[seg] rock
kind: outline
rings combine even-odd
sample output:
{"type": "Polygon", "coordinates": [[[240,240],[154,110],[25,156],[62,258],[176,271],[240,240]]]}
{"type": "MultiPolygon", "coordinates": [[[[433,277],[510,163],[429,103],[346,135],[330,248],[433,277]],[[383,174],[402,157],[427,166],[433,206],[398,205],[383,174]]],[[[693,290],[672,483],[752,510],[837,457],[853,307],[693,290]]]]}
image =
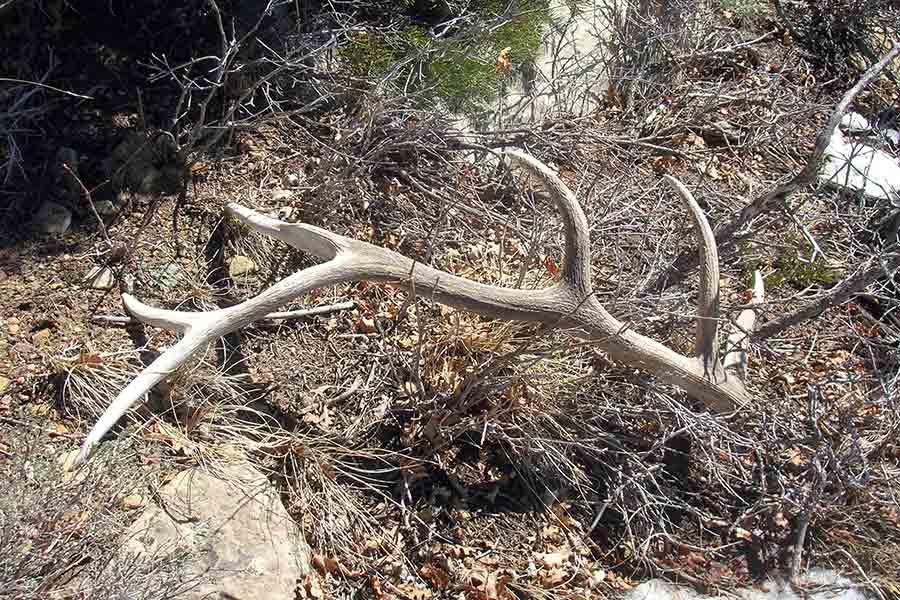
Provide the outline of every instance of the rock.
{"type": "Polygon", "coordinates": [[[36,226],[42,231],[46,233],[51,233],[63,234],[67,232],[71,224],[72,218],[72,213],[65,207],[53,202],[47,201],[42,204],[34,218],[36,226]]]}
{"type": "Polygon", "coordinates": [[[93,203],[98,214],[102,216],[111,216],[117,213],[118,209],[115,204],[111,201],[107,200],[101,200],[93,203]]]}
{"type": "Polygon", "coordinates": [[[299,186],[300,182],[300,178],[297,174],[291,173],[284,176],[284,185],[287,187],[295,187],[299,186]]]}
{"type": "Polygon", "coordinates": [[[292,191],[283,189],[273,191],[272,198],[275,201],[281,202],[286,201],[292,198],[294,194],[292,191]]]}
{"type": "Polygon", "coordinates": [[[11,383],[10,379],[4,376],[0,375],[0,395],[9,389],[11,383]]]}
{"type": "Polygon", "coordinates": [[[234,278],[248,275],[257,272],[257,266],[253,260],[245,256],[237,255],[230,259],[228,267],[230,277],[234,278]]]}
{"type": "MultiPolygon", "coordinates": [[[[309,551],[296,524],[288,514],[279,497],[264,475],[244,461],[225,468],[221,478],[214,477],[204,470],[189,470],[181,473],[158,492],[162,507],[151,503],[128,531],[120,561],[129,565],[135,555],[163,564],[168,555],[182,556],[185,563],[179,574],[183,578],[185,591],[177,597],[189,600],[211,598],[293,598],[297,580],[309,572],[309,551]]],[[[149,578],[172,577],[154,569],[149,578]]]]}
{"type": "Polygon", "coordinates": [[[108,290],[113,288],[115,284],[115,277],[111,269],[107,267],[94,267],[85,278],[91,288],[101,290],[108,290]]]}
{"type": "Polygon", "coordinates": [[[842,116],[840,127],[850,132],[864,132],[871,129],[871,125],[867,119],[858,113],[854,112],[849,112],[842,116]]]}

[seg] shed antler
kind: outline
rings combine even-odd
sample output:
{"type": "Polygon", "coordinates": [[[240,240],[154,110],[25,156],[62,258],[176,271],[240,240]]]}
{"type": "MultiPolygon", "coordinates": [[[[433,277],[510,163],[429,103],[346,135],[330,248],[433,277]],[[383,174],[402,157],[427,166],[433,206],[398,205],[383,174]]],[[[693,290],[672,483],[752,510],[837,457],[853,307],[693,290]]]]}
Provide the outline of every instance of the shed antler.
{"type": "Polygon", "coordinates": [[[527,154],[509,150],[505,154],[544,184],[560,212],[565,231],[565,254],[560,283],[541,290],[508,289],[474,282],[418,263],[395,252],[305,224],[291,224],[270,218],[237,204],[228,204],[226,211],[255,230],[277,238],[328,262],[299,271],[243,303],[225,309],[193,313],[158,309],[145,305],[129,295],[122,296],[129,313],[145,323],[182,332],[183,338],[154,361],[121,392],[92,429],[82,447],[78,462],[85,460],[92,449],[128,409],[140,401],[151,388],[188,361],[190,357],[216,339],[260,319],[295,298],[320,287],[362,280],[400,283],[442,303],[490,317],[543,323],[595,342],[615,359],[643,369],[680,388],[715,412],[730,411],[750,400],[741,378],[741,366],[746,361],[733,355],[747,351],[737,340],[727,357],[730,368],[718,361],[719,274],[717,253],[711,228],[690,192],[673,177],[665,177],[691,213],[698,234],[702,267],[697,319],[696,357],[685,356],[633,331],[610,314],[595,297],[592,289],[588,221],[574,194],[545,164],[527,154]]]}

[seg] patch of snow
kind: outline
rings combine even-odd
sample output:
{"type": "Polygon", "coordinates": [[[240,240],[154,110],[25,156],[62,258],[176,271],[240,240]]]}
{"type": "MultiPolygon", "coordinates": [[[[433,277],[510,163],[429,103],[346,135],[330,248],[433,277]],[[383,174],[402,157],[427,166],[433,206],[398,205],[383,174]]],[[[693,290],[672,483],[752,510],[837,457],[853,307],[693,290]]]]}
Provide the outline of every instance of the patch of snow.
{"type": "MultiPolygon", "coordinates": [[[[801,578],[796,590],[789,582],[782,580],[772,580],[751,588],[735,591],[736,596],[744,600],[868,600],[867,596],[858,585],[832,571],[816,569],[801,578]]],[[[654,579],[638,585],[625,596],[625,600],[727,600],[735,597],[731,595],[716,596],[700,594],[692,588],[674,584],[658,579],[654,579]]]]}
{"type": "Polygon", "coordinates": [[[869,197],[888,200],[900,204],[900,163],[894,156],[865,144],[847,141],[840,131],[836,129],[826,149],[826,158],[818,179],[825,183],[862,192],[869,197]]]}
{"type": "Polygon", "coordinates": [[[849,112],[842,116],[840,127],[851,132],[862,132],[870,130],[871,126],[868,120],[860,114],[855,112],[849,112]]]}

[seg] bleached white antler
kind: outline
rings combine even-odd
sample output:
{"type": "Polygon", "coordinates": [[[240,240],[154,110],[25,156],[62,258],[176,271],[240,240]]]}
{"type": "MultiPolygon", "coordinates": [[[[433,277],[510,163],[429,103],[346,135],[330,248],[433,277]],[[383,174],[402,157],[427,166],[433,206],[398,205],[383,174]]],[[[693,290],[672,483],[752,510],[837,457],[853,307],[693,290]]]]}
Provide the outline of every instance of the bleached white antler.
{"type": "Polygon", "coordinates": [[[698,311],[696,357],[685,356],[627,328],[604,308],[592,291],[588,221],[574,194],[551,169],[530,155],[514,150],[504,154],[541,181],[555,202],[565,229],[565,254],[560,283],[542,290],[509,289],[477,283],[421,264],[392,251],[305,224],[292,224],[269,218],[237,204],[228,204],[226,211],[250,227],[327,261],[293,274],[253,298],[232,307],[209,312],[191,313],[155,309],[125,295],[126,307],[138,320],[184,333],[180,341],[161,355],[121,392],[87,436],[77,461],[85,461],[91,450],[127,410],[141,400],[148,391],[212,341],[264,317],[281,306],[315,288],[362,280],[401,283],[442,303],[495,318],[536,322],[571,331],[575,336],[592,340],[617,360],[651,372],[664,381],[678,386],[714,411],[723,412],[739,407],[751,398],[737,372],[724,368],[717,358],[718,289],[719,275],[715,244],[709,224],[690,192],[674,178],[666,178],[685,203],[698,231],[702,266],[698,311]]]}

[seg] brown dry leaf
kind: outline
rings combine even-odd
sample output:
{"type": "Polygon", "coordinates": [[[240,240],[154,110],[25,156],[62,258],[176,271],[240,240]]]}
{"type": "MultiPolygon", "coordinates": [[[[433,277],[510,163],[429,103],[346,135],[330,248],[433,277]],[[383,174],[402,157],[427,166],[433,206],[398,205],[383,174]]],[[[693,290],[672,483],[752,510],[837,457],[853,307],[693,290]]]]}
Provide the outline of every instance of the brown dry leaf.
{"type": "Polygon", "coordinates": [[[680,134],[673,136],[672,140],[674,145],[678,146],[689,147],[693,146],[694,147],[702,148],[706,146],[706,144],[703,138],[691,132],[680,134]]]}
{"type": "Polygon", "coordinates": [[[370,317],[362,317],[356,321],[356,327],[358,332],[366,334],[372,334],[377,332],[376,324],[374,319],[370,317]]]}
{"type": "Polygon", "coordinates": [[[314,554],[312,561],[313,566],[322,573],[328,573],[345,577],[357,577],[364,574],[360,572],[354,572],[347,568],[335,558],[327,557],[320,554],[314,554]]]}
{"type": "Polygon", "coordinates": [[[512,70],[512,64],[509,55],[512,49],[511,47],[505,47],[499,52],[496,62],[496,72],[502,75],[509,75],[512,70]]]}
{"type": "Polygon", "coordinates": [[[81,352],[78,359],[79,364],[102,364],[102,359],[99,354],[91,353],[81,352]]]}
{"type": "Polygon", "coordinates": [[[543,260],[544,266],[548,273],[551,277],[555,277],[560,273],[560,269],[557,263],[550,256],[545,256],[543,260]]]}
{"type": "Polygon", "coordinates": [[[448,573],[438,566],[431,564],[425,564],[420,570],[421,576],[439,590],[445,589],[450,583],[450,577],[448,573]]]}
{"type": "Polygon", "coordinates": [[[71,431],[64,423],[58,422],[54,424],[53,429],[48,432],[51,437],[64,436],[70,434],[71,431]]]}
{"type": "Polygon", "coordinates": [[[663,155],[652,158],[650,162],[654,170],[658,172],[663,172],[668,170],[673,166],[678,163],[679,159],[673,155],[663,155]]]}
{"type": "Polygon", "coordinates": [[[807,465],[809,461],[804,452],[797,448],[790,448],[783,453],[784,458],[791,464],[799,467],[807,465]]]}
{"type": "Polygon", "coordinates": [[[368,578],[368,581],[374,595],[377,600],[384,600],[387,598],[384,591],[380,581],[374,576],[370,575],[368,578]]]}
{"type": "Polygon", "coordinates": [[[34,416],[47,416],[51,411],[50,405],[46,404],[35,404],[31,406],[31,414],[34,416]]]}
{"type": "Polygon", "coordinates": [[[542,535],[544,539],[552,543],[558,543],[563,541],[563,536],[561,531],[559,527],[552,525],[546,525],[542,531],[542,535]]]}

